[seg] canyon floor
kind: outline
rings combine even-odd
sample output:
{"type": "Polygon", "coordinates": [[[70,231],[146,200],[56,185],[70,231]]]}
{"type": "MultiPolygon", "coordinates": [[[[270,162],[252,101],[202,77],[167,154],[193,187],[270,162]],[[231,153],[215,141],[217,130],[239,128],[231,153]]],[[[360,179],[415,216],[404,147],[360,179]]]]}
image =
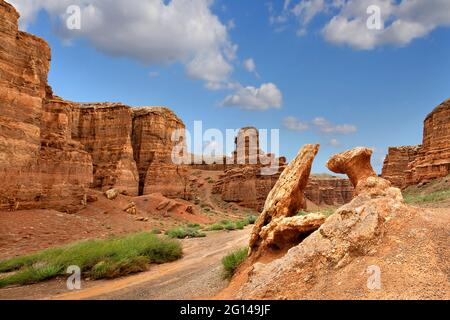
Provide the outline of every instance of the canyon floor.
{"type": "Polygon", "coordinates": [[[207,299],[216,295],[227,286],[228,282],[223,279],[221,260],[226,254],[247,244],[251,226],[247,226],[244,230],[211,232],[207,237],[182,240],[183,250],[183,258],[174,262],[158,265],[152,265],[147,272],[113,280],[87,281],[82,281],[82,291],[67,291],[65,279],[58,279],[33,285],[0,289],[0,299],[54,299],[58,300],[71,299],[119,299],[123,300],[150,299],[154,300],[177,299],[207,299]]]}

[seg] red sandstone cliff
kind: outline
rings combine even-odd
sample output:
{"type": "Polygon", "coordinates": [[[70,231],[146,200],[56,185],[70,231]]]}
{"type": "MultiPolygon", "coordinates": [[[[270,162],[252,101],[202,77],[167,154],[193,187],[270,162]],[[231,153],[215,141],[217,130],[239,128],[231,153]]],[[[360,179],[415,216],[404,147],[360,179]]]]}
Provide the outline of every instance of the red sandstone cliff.
{"type": "Polygon", "coordinates": [[[65,101],[54,96],[47,82],[50,60],[50,49],[45,41],[27,33],[18,31],[18,14],[14,8],[4,1],[0,0],[0,175],[0,210],[11,210],[35,208],[51,208],[63,211],[73,212],[85,205],[88,188],[104,190],[114,187],[127,194],[134,195],[156,191],[168,196],[182,196],[184,192],[186,169],[173,165],[171,159],[173,144],[171,136],[175,129],[184,129],[184,125],[171,110],[159,107],[133,108],[117,103],[77,103],[65,101]]]}
{"type": "Polygon", "coordinates": [[[92,166],[88,154],[70,138],[68,123],[68,113],[60,102],[55,100],[47,83],[47,75],[49,70],[50,50],[46,42],[32,35],[18,31],[18,14],[14,8],[4,1],[0,1],[0,176],[0,209],[19,209],[48,206],[62,210],[73,211],[82,205],[85,191],[92,178],[86,173],[92,166]]]}
{"type": "Polygon", "coordinates": [[[424,121],[423,142],[421,146],[411,147],[390,148],[389,153],[385,160],[383,169],[382,176],[390,181],[397,187],[404,187],[426,181],[445,176],[450,174],[450,98],[437,107],[428,115],[424,121]]]}

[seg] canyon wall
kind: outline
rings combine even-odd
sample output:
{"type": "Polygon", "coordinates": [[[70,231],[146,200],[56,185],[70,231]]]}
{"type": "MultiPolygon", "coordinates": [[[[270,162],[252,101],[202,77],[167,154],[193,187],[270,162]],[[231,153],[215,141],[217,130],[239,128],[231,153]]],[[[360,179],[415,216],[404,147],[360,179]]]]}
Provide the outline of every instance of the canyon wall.
{"type": "Polygon", "coordinates": [[[393,183],[396,186],[401,188],[448,175],[450,174],[450,99],[448,99],[433,110],[424,120],[423,141],[422,146],[410,147],[390,148],[383,167],[382,176],[393,183]]]}
{"type": "Polygon", "coordinates": [[[70,137],[68,123],[68,112],[53,95],[47,84],[47,78],[50,62],[50,48],[44,40],[18,30],[18,14],[12,6],[1,0],[0,5],[0,173],[0,210],[10,210],[51,207],[64,211],[74,211],[82,205],[86,189],[91,181],[91,177],[87,172],[93,167],[89,155],[75,142],[70,137]]]}
{"type": "Polygon", "coordinates": [[[382,177],[390,181],[394,185],[401,188],[406,187],[408,182],[407,178],[409,170],[409,166],[416,158],[420,150],[421,146],[405,146],[401,147],[389,147],[388,154],[385,159],[382,171],[382,177]]]}
{"type": "Polygon", "coordinates": [[[174,144],[170,138],[175,129],[184,129],[184,125],[170,109],[158,107],[133,108],[119,103],[78,103],[66,101],[54,95],[47,83],[51,57],[49,46],[44,40],[18,30],[18,14],[14,8],[4,1],[0,0],[0,175],[0,210],[13,210],[37,208],[45,208],[71,212],[81,209],[86,203],[88,189],[93,188],[104,191],[113,187],[130,196],[158,191],[168,196],[179,196],[184,194],[187,168],[175,166],[171,160],[171,152],[174,144]]]}
{"type": "Polygon", "coordinates": [[[177,130],[183,131],[185,127],[184,123],[169,109],[162,107],[143,107],[141,108],[133,108],[133,129],[132,138],[134,150],[134,158],[137,164],[139,175],[139,194],[146,194],[159,192],[168,197],[178,197],[187,198],[186,192],[188,167],[175,165],[172,160],[172,152],[175,146],[178,141],[173,141],[172,136],[177,130]]]}

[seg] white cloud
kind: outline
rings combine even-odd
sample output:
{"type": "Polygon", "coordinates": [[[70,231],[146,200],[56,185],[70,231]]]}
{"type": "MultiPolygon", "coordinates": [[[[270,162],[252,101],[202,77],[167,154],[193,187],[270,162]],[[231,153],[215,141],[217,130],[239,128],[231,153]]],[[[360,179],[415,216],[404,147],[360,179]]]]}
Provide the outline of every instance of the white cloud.
{"type": "Polygon", "coordinates": [[[312,122],[319,130],[320,132],[325,133],[349,134],[357,132],[357,127],[353,125],[344,124],[342,125],[334,125],[329,122],[329,121],[322,117],[316,117],[312,122]]]}
{"type": "Polygon", "coordinates": [[[309,125],[307,123],[303,122],[292,116],[290,116],[283,119],[283,126],[288,129],[294,131],[305,131],[309,129],[309,125]]]}
{"type": "Polygon", "coordinates": [[[333,147],[336,147],[340,145],[340,141],[337,139],[334,138],[329,141],[329,145],[333,147]]]}
{"type": "Polygon", "coordinates": [[[247,71],[252,73],[256,71],[256,65],[253,59],[251,58],[248,59],[244,61],[244,66],[247,71]]]}
{"type": "Polygon", "coordinates": [[[187,74],[191,77],[205,81],[208,88],[217,88],[228,81],[233,69],[232,62],[237,48],[229,39],[227,28],[211,10],[212,1],[208,0],[108,0],[9,0],[21,14],[21,25],[23,29],[31,23],[41,9],[46,10],[53,17],[59,17],[57,28],[58,33],[65,41],[80,37],[88,39],[92,45],[99,50],[110,55],[126,57],[136,59],[146,64],[160,64],[180,62],[186,65],[187,74]],[[78,5],[81,9],[81,30],[70,30],[65,27],[66,11],[69,5],[78,5]]]}
{"type": "MultiPolygon", "coordinates": [[[[319,13],[328,16],[328,21],[322,29],[322,34],[327,41],[336,44],[344,44],[360,50],[370,50],[383,45],[392,45],[403,46],[409,44],[415,39],[424,37],[437,28],[442,26],[446,27],[450,26],[450,1],[446,0],[301,0],[293,1],[286,1],[283,11],[279,16],[284,18],[283,22],[287,20],[286,15],[294,15],[298,20],[300,25],[297,35],[306,35],[308,25],[319,13]],[[370,30],[367,26],[367,20],[370,16],[367,12],[367,8],[372,5],[377,5],[381,10],[381,19],[384,26],[381,30],[370,30]]],[[[272,11],[270,16],[276,16],[272,11]]]]}
{"type": "Polygon", "coordinates": [[[227,96],[222,103],[223,106],[237,106],[245,109],[252,110],[266,110],[272,108],[281,108],[283,101],[283,97],[281,92],[274,83],[265,83],[258,88],[250,86],[244,87],[240,85],[237,85],[237,88],[234,94],[227,96]]]}
{"type": "MultiPolygon", "coordinates": [[[[344,135],[349,134],[356,133],[358,129],[355,125],[344,124],[342,125],[334,125],[326,119],[322,117],[317,117],[311,121],[311,123],[306,122],[302,122],[294,117],[291,116],[284,119],[283,122],[284,127],[290,130],[297,131],[304,131],[313,128],[317,129],[319,132],[327,134],[342,134],[344,135]]],[[[337,141],[334,142],[338,141],[336,139],[332,139],[337,141]]]]}

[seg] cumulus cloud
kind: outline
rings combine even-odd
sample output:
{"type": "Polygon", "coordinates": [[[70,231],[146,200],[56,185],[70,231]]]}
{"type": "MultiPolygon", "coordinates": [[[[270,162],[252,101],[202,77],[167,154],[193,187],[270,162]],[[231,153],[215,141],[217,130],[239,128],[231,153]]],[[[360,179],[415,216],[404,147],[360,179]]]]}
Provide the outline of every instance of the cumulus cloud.
{"type": "Polygon", "coordinates": [[[354,48],[364,50],[370,50],[382,45],[392,45],[403,46],[409,44],[415,39],[423,37],[437,28],[442,26],[446,27],[450,26],[450,0],[428,0],[424,1],[416,0],[304,0],[290,1],[286,0],[283,13],[279,15],[284,17],[288,15],[295,16],[299,23],[298,35],[304,35],[310,22],[317,16],[321,14],[325,15],[328,19],[322,29],[322,33],[325,39],[331,43],[348,45],[354,48]],[[367,9],[374,5],[380,8],[382,26],[381,30],[367,28],[367,21],[370,16],[367,9]]]}
{"type": "Polygon", "coordinates": [[[307,123],[303,122],[292,116],[290,116],[283,119],[283,126],[288,129],[294,131],[298,131],[300,132],[305,131],[309,129],[309,125],[307,123]]]}
{"type": "Polygon", "coordinates": [[[357,127],[353,125],[346,124],[340,125],[334,125],[324,118],[322,117],[316,117],[312,122],[319,130],[320,132],[325,133],[349,134],[357,132],[357,127]]]}
{"type": "Polygon", "coordinates": [[[228,79],[233,70],[232,61],[234,59],[237,46],[230,41],[228,34],[228,29],[211,10],[212,0],[129,0],[125,1],[121,0],[9,0],[21,14],[21,25],[23,29],[33,21],[40,10],[46,10],[53,17],[58,17],[56,26],[59,34],[64,40],[68,40],[80,37],[88,39],[92,45],[100,51],[115,56],[129,57],[140,61],[146,64],[160,64],[180,62],[186,66],[187,73],[190,77],[205,81],[208,88],[220,88],[228,79]],[[73,4],[81,7],[81,30],[68,30],[65,23],[67,16],[66,9],[73,4]]]}
{"type": "Polygon", "coordinates": [[[333,147],[336,147],[340,145],[340,141],[337,139],[334,138],[329,141],[329,145],[333,147]]]}
{"type": "Polygon", "coordinates": [[[322,117],[317,117],[311,121],[311,123],[306,122],[302,122],[294,117],[290,116],[283,120],[283,126],[289,130],[298,131],[304,131],[313,128],[324,134],[340,134],[344,135],[356,133],[358,129],[355,125],[346,124],[340,125],[334,125],[326,119],[322,117]]]}
{"type": "Polygon", "coordinates": [[[244,87],[240,85],[237,85],[237,88],[233,94],[226,97],[222,104],[224,106],[235,106],[243,108],[249,110],[266,110],[272,108],[281,108],[283,101],[283,97],[281,92],[275,84],[271,83],[265,83],[258,88],[251,86],[244,87]]]}

